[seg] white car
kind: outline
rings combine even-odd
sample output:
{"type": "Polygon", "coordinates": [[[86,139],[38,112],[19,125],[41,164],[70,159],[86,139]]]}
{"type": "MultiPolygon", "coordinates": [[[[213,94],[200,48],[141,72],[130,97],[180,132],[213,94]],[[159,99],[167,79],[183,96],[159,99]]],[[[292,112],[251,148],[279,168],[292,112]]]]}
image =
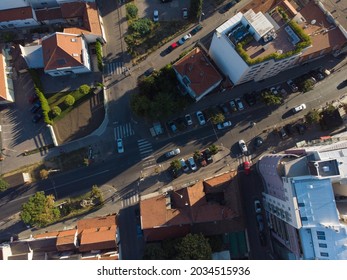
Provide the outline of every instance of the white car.
{"type": "Polygon", "coordinates": [[[185,117],[186,122],[188,126],[192,125],[193,124],[192,119],[190,114],[186,114],[185,117]]]}
{"type": "Polygon", "coordinates": [[[205,125],[206,123],[205,118],[202,112],[201,111],[197,111],[196,114],[198,120],[200,125],[205,125]]]}
{"type": "Polygon", "coordinates": [[[273,88],[270,88],[271,93],[275,94],[273,95],[278,95],[278,91],[275,87],[271,87],[273,88]]]}
{"type": "Polygon", "coordinates": [[[246,154],[248,151],[246,144],[244,140],[240,140],[238,143],[240,148],[242,152],[242,153],[246,154]]]}
{"type": "Polygon", "coordinates": [[[178,148],[176,148],[166,153],[165,156],[168,158],[173,157],[179,154],[180,154],[180,149],[178,148]]]}
{"type": "Polygon", "coordinates": [[[237,98],[236,97],[235,102],[239,111],[243,110],[244,108],[244,106],[240,98],[237,98]]]}
{"type": "Polygon", "coordinates": [[[257,213],[261,213],[262,210],[260,201],[259,200],[255,200],[254,202],[255,212],[257,213]]]}
{"type": "Polygon", "coordinates": [[[159,14],[158,10],[154,10],[153,15],[153,20],[154,22],[158,22],[159,20],[159,14]]]}
{"type": "Polygon", "coordinates": [[[231,121],[227,121],[222,123],[217,124],[217,129],[221,130],[227,128],[227,127],[231,127],[232,125],[231,121]]]}
{"type": "Polygon", "coordinates": [[[288,80],[287,83],[287,85],[291,88],[292,92],[297,92],[298,91],[298,87],[296,86],[292,80],[288,80]]]}
{"type": "Polygon", "coordinates": [[[188,172],[189,170],[189,168],[186,163],[184,158],[182,158],[178,161],[181,163],[181,166],[184,172],[188,172]]]}
{"type": "Polygon", "coordinates": [[[189,165],[192,171],[198,170],[197,169],[197,167],[193,157],[189,157],[188,160],[189,165]]]}
{"type": "Polygon", "coordinates": [[[301,111],[305,109],[306,109],[306,105],[304,104],[302,104],[292,109],[293,113],[296,113],[301,111]]]}
{"type": "Polygon", "coordinates": [[[178,41],[179,45],[181,45],[185,43],[185,41],[189,40],[189,39],[193,36],[189,33],[185,35],[178,41]]]}
{"type": "Polygon", "coordinates": [[[118,153],[123,153],[124,151],[123,142],[121,138],[118,138],[117,141],[117,147],[118,153]]]}

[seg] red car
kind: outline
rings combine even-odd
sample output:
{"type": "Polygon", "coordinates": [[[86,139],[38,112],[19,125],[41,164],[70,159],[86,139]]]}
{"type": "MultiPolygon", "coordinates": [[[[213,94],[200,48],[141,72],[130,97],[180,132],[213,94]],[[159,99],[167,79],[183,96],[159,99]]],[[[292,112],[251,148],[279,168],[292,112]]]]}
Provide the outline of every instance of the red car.
{"type": "Polygon", "coordinates": [[[176,42],[172,44],[167,48],[167,53],[168,53],[172,52],[175,48],[179,47],[178,43],[176,42]]]}
{"type": "Polygon", "coordinates": [[[245,161],[243,164],[245,174],[247,175],[250,174],[250,165],[251,167],[250,162],[246,161],[245,161]]]}

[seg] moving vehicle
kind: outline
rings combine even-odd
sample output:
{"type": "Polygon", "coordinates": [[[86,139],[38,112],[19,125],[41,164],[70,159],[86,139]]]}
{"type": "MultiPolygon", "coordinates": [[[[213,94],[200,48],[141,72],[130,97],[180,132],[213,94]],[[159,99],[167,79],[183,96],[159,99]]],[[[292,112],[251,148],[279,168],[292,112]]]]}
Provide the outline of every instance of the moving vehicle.
{"type": "Polygon", "coordinates": [[[241,148],[242,153],[246,154],[248,151],[246,144],[244,140],[239,140],[238,145],[239,143],[240,150],[241,148]]]}
{"type": "Polygon", "coordinates": [[[244,96],[244,98],[249,106],[253,106],[256,102],[256,98],[254,93],[245,93],[244,96]]]}
{"type": "Polygon", "coordinates": [[[185,116],[185,120],[188,126],[189,126],[193,124],[192,119],[190,114],[186,114],[185,116]]]}
{"type": "Polygon", "coordinates": [[[221,130],[227,128],[227,127],[231,127],[232,125],[231,121],[227,121],[222,123],[217,124],[217,129],[221,130]]]}
{"type": "Polygon", "coordinates": [[[306,109],[306,105],[304,104],[302,104],[292,109],[293,113],[296,113],[301,111],[305,109],[306,109]]]}
{"type": "Polygon", "coordinates": [[[188,172],[189,170],[189,168],[186,163],[184,158],[182,158],[178,161],[181,163],[181,166],[184,172],[188,172]]]}
{"type": "Polygon", "coordinates": [[[262,209],[261,204],[259,200],[255,200],[254,202],[255,212],[257,213],[261,213],[262,209]]]}
{"type": "Polygon", "coordinates": [[[287,138],[288,136],[284,128],[282,127],[279,131],[280,137],[283,139],[287,138]]]}
{"type": "Polygon", "coordinates": [[[190,39],[192,35],[189,33],[185,35],[178,41],[179,46],[180,45],[181,45],[185,43],[186,41],[190,39]]]}
{"type": "Polygon", "coordinates": [[[153,15],[153,20],[154,22],[158,22],[159,20],[159,14],[158,10],[154,10],[153,15]]]}
{"type": "Polygon", "coordinates": [[[176,148],[166,153],[165,156],[168,158],[173,157],[179,154],[180,154],[180,149],[178,148],[176,148]]]}
{"type": "Polygon", "coordinates": [[[182,13],[183,19],[187,19],[188,17],[188,9],[187,8],[183,8],[182,11],[182,13]]]}
{"type": "Polygon", "coordinates": [[[197,117],[200,125],[205,125],[206,123],[205,118],[202,112],[201,111],[197,111],[196,114],[197,117]]]}
{"type": "Polygon", "coordinates": [[[197,167],[193,157],[189,157],[188,160],[189,165],[192,171],[198,170],[197,169],[197,167]]]}
{"type": "Polygon", "coordinates": [[[240,98],[236,98],[235,100],[236,104],[238,110],[240,111],[244,109],[244,106],[240,98]]]}
{"type": "Polygon", "coordinates": [[[291,88],[292,92],[297,92],[298,91],[298,87],[296,86],[292,80],[288,80],[287,83],[287,85],[291,88]]]}
{"type": "Polygon", "coordinates": [[[117,141],[117,147],[118,153],[123,153],[124,151],[123,142],[121,138],[118,138],[117,141]]]}

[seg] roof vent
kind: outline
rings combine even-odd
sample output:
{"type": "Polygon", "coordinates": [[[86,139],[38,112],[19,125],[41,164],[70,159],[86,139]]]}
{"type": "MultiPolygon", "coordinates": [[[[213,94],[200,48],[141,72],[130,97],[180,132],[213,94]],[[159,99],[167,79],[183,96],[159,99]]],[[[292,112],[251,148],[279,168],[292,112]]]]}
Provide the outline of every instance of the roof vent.
{"type": "Polygon", "coordinates": [[[314,25],[316,22],[316,20],[314,19],[311,21],[311,25],[314,25]]]}
{"type": "Polygon", "coordinates": [[[324,172],[329,172],[330,171],[330,167],[328,166],[323,166],[322,168],[324,172]]]}
{"type": "Polygon", "coordinates": [[[77,57],[79,56],[77,53],[73,53],[72,56],[77,57]]]}

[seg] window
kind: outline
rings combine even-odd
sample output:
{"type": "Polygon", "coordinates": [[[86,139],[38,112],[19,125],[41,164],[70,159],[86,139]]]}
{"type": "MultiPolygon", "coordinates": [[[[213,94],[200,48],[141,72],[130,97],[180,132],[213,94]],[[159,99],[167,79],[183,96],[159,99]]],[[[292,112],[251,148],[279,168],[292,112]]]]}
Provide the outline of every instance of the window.
{"type": "Polygon", "coordinates": [[[297,206],[301,207],[305,207],[305,203],[301,203],[303,202],[297,204],[299,205],[297,206]]]}
{"type": "Polygon", "coordinates": [[[325,236],[325,232],[321,231],[317,231],[317,235],[321,235],[325,236]]]}
{"type": "Polygon", "coordinates": [[[325,236],[318,236],[317,238],[320,240],[326,240],[325,236]]]}
{"type": "Polygon", "coordinates": [[[327,248],[327,244],[323,243],[319,243],[319,247],[322,248],[327,248]]]}
{"type": "Polygon", "coordinates": [[[325,252],[321,252],[320,255],[323,257],[329,257],[329,254],[325,252]]]}
{"type": "Polygon", "coordinates": [[[306,217],[301,217],[301,220],[304,221],[308,221],[308,218],[306,217]]]}

